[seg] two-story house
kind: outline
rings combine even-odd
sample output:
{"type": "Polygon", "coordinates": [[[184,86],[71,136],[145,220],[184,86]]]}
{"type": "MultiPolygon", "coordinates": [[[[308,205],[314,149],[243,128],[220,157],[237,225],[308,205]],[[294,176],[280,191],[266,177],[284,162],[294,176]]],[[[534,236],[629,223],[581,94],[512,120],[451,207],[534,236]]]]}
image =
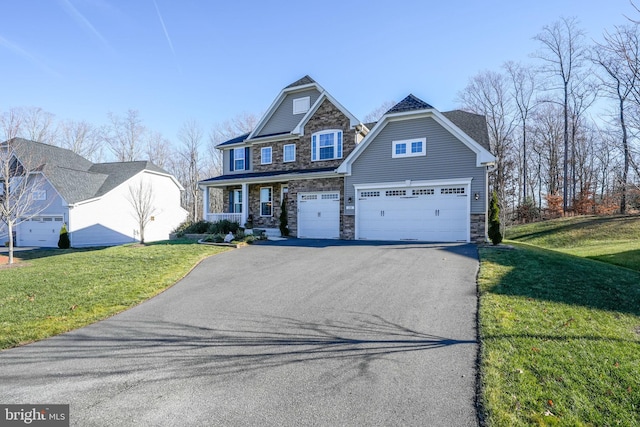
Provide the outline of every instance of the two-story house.
{"type": "Polygon", "coordinates": [[[290,234],[300,238],[443,241],[481,241],[485,239],[487,198],[487,170],[495,160],[489,151],[485,117],[459,111],[441,113],[428,104],[411,95],[389,110],[378,123],[363,124],[309,76],[305,76],[282,90],[252,132],[219,144],[218,148],[223,151],[224,174],[199,182],[204,194],[204,216],[207,220],[230,219],[243,225],[250,220],[257,229],[277,230],[280,223],[281,202],[285,201],[290,234]],[[224,197],[224,213],[209,213],[209,188],[222,188],[224,197]]]}

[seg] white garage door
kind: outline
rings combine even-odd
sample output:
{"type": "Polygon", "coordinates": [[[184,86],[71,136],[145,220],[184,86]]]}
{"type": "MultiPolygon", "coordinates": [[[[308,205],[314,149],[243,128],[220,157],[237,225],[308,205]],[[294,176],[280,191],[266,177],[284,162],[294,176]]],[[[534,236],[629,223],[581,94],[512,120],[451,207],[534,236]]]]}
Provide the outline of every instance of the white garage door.
{"type": "Polygon", "coordinates": [[[63,217],[42,216],[32,218],[21,223],[17,232],[18,246],[54,247],[57,247],[58,242],[60,235],[59,235],[63,222],[63,217]]]}
{"type": "Polygon", "coordinates": [[[357,229],[357,239],[394,241],[403,240],[446,242],[468,241],[470,222],[469,214],[468,185],[423,187],[408,187],[358,190],[358,204],[356,213],[357,229]]]}
{"type": "Polygon", "coordinates": [[[316,192],[312,193],[298,193],[298,238],[305,238],[339,239],[340,235],[339,229],[340,225],[340,196],[339,192],[316,192]]]}

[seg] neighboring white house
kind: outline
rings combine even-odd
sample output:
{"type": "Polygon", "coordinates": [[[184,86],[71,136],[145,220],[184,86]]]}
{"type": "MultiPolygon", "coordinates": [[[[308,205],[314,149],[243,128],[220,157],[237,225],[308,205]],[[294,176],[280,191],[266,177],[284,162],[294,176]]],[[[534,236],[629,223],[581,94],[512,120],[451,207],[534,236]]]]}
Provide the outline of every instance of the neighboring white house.
{"type": "Polygon", "coordinates": [[[95,164],[69,150],[37,142],[16,138],[10,142],[17,160],[28,159],[29,170],[44,177],[44,184],[38,186],[35,206],[32,211],[36,215],[19,223],[16,228],[16,246],[57,247],[61,226],[66,223],[72,247],[109,246],[140,241],[138,220],[131,202],[131,188],[139,187],[140,181],[151,187],[154,211],[145,229],[145,241],[149,242],[168,239],[170,232],[186,219],[187,211],[180,206],[182,186],[171,174],[147,161],[120,162],[95,164]]]}

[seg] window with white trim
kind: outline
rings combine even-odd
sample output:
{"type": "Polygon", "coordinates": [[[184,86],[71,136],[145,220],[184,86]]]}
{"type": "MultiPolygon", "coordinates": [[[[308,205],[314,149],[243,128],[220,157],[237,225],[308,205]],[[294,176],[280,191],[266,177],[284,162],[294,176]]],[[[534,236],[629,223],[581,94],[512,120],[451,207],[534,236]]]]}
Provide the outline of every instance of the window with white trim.
{"type": "Polygon", "coordinates": [[[342,158],[342,131],[338,130],[328,130],[314,133],[311,138],[312,142],[312,161],[330,160],[342,158]]]}
{"type": "Polygon", "coordinates": [[[441,194],[465,194],[465,188],[463,187],[459,187],[453,188],[441,188],[441,194]]]}
{"type": "Polygon", "coordinates": [[[293,114],[303,114],[307,112],[309,110],[310,106],[310,97],[308,97],[310,96],[293,99],[293,114]]]}
{"type": "Polygon", "coordinates": [[[232,190],[232,213],[242,213],[242,189],[232,190]]]}
{"type": "Polygon", "coordinates": [[[264,217],[265,216],[272,216],[272,187],[260,187],[260,215],[264,217]]]}
{"type": "Polygon", "coordinates": [[[283,152],[283,162],[292,162],[296,160],[296,145],[294,144],[286,144],[288,145],[284,145],[283,152]]]}
{"type": "Polygon", "coordinates": [[[261,149],[261,164],[271,164],[272,162],[272,148],[270,147],[264,147],[262,148],[261,149]]]}
{"type": "Polygon", "coordinates": [[[237,148],[233,149],[234,170],[245,170],[245,149],[244,147],[242,148],[237,148]]]}
{"type": "Polygon", "coordinates": [[[426,138],[417,138],[415,139],[392,141],[392,158],[412,157],[417,156],[426,156],[426,138]]]}
{"type": "Polygon", "coordinates": [[[47,199],[47,197],[46,190],[33,190],[32,193],[32,200],[37,201],[43,201],[47,199]]]}

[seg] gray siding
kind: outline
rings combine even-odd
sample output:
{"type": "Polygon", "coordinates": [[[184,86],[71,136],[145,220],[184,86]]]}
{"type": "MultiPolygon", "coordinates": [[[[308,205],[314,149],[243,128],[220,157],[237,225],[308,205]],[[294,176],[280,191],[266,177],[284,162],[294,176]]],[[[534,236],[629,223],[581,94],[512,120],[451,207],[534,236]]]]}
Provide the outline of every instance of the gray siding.
{"type": "MultiPolygon", "coordinates": [[[[254,159],[253,160],[254,150],[251,151],[251,157],[249,160],[249,169],[245,170],[238,170],[230,171],[230,152],[233,148],[223,150],[223,175],[230,174],[236,174],[245,173],[249,172],[253,170],[253,165],[254,159]]],[[[239,148],[238,146],[234,148],[239,148]]]]}
{"type": "Polygon", "coordinates": [[[304,114],[299,114],[293,115],[293,99],[310,96],[310,108],[320,96],[320,92],[314,88],[307,90],[288,94],[276,109],[268,121],[256,136],[268,135],[286,132],[290,132],[300,121],[304,116],[304,114]]]}
{"type": "MultiPolygon", "coordinates": [[[[422,118],[389,123],[375,138],[353,163],[351,176],[345,177],[345,198],[351,197],[355,200],[354,184],[368,184],[388,182],[401,182],[407,180],[436,180],[472,178],[471,195],[478,192],[481,198],[477,201],[471,199],[471,213],[485,213],[486,180],[485,167],[476,167],[476,154],[431,118],[422,118]],[[426,156],[399,158],[392,158],[392,141],[426,137],[426,156]]],[[[346,210],[344,214],[353,214],[354,210],[346,210]]]]}

